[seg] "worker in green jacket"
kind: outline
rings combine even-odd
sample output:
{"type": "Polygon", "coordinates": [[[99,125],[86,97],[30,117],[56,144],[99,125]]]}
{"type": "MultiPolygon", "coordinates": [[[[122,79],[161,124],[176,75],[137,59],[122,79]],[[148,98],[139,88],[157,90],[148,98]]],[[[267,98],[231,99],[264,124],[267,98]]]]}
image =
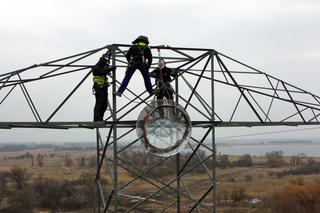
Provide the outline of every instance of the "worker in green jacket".
{"type": "Polygon", "coordinates": [[[151,65],[152,61],[152,55],[150,47],[148,46],[149,42],[148,37],[144,36],[141,35],[132,42],[133,45],[130,47],[126,55],[126,58],[128,62],[128,66],[126,71],[125,76],[117,92],[112,93],[120,97],[126,88],[131,78],[136,70],[138,69],[141,73],[143,77],[145,86],[147,91],[151,96],[153,93],[152,86],[149,74],[149,69],[151,65]]]}
{"type": "Polygon", "coordinates": [[[107,54],[104,54],[99,60],[97,64],[94,66],[92,71],[93,77],[93,91],[96,100],[94,108],[94,121],[103,121],[103,117],[108,105],[108,87],[109,85],[107,76],[111,71],[115,71],[117,67],[110,67],[109,64],[109,59],[105,58],[107,54]]]}

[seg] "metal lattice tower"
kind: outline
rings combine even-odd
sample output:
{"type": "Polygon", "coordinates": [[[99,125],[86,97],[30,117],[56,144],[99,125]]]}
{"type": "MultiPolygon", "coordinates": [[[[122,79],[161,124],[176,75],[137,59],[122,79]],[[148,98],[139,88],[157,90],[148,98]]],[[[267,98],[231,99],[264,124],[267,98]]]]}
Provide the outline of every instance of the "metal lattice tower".
{"type": "MultiPolygon", "coordinates": [[[[149,97],[144,90],[144,86],[137,84],[133,78],[121,100],[110,93],[116,91],[124,74],[127,63],[125,59],[125,54],[130,45],[118,44],[107,45],[107,46],[67,57],[35,65],[22,69],[0,75],[0,112],[8,114],[0,119],[0,128],[6,129],[19,128],[49,128],[56,129],[87,128],[96,130],[97,156],[98,164],[96,178],[99,206],[99,212],[143,212],[147,211],[158,212],[216,212],[215,194],[216,190],[216,181],[215,166],[216,158],[215,131],[216,127],[259,126],[278,126],[319,125],[320,105],[320,97],[267,74],[225,55],[213,49],[172,47],[168,46],[151,46],[152,51],[161,50],[161,56],[166,62],[168,67],[179,70],[178,76],[171,82],[175,90],[175,101],[185,108],[191,118],[193,129],[193,133],[187,148],[190,152],[183,161],[180,154],[171,157],[159,158],[156,163],[149,167],[141,167],[131,162],[128,156],[124,157],[124,153],[134,149],[139,142],[135,134],[136,120],[139,113],[153,97],[149,97]],[[80,121],[75,114],[72,118],[74,105],[65,106],[73,101],[72,97],[76,96],[82,85],[91,85],[91,69],[100,56],[110,49],[112,64],[118,68],[112,75],[112,85],[109,89],[109,110],[105,115],[105,122],[80,121]],[[11,96],[19,90],[21,95],[13,99],[25,98],[33,118],[15,121],[10,119],[10,109],[4,109],[11,96]],[[57,99],[52,96],[53,101],[47,105],[36,102],[34,97],[38,96],[39,101],[40,92],[36,89],[40,85],[42,90],[56,88],[50,82],[59,79],[60,86],[65,87],[70,90],[63,98],[57,99]],[[156,169],[160,171],[167,161],[173,162],[172,166],[175,170],[175,175],[164,178],[153,173],[156,169]],[[103,185],[100,180],[102,170],[107,172],[112,184],[103,185]],[[192,172],[195,168],[203,174],[202,179],[192,183],[192,172]],[[143,195],[139,193],[144,184],[148,184],[150,191],[143,195]],[[130,174],[128,180],[119,179],[124,171],[130,174]],[[77,80],[77,84],[72,87],[65,85],[70,83],[69,76],[73,84],[77,80]],[[138,198],[132,203],[128,202],[127,197],[138,198]],[[201,155],[200,151],[205,151],[206,155],[201,155]],[[198,182],[206,187],[199,187],[198,182]]],[[[153,68],[159,57],[154,56],[153,68]]],[[[87,107],[84,112],[89,111],[87,107]]]]}

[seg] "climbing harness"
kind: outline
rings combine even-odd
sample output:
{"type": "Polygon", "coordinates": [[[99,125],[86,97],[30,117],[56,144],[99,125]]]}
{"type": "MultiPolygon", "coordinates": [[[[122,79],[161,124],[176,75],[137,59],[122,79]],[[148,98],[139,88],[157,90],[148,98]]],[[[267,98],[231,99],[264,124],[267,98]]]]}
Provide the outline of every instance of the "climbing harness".
{"type": "Polygon", "coordinates": [[[170,97],[173,93],[174,91],[172,87],[169,82],[165,82],[164,79],[164,70],[165,64],[164,60],[161,56],[161,53],[159,45],[157,48],[159,61],[158,62],[159,65],[161,62],[161,60],[164,64],[164,66],[162,67],[159,66],[159,77],[156,82],[156,86],[155,93],[156,96],[162,95],[164,97],[170,97]]]}

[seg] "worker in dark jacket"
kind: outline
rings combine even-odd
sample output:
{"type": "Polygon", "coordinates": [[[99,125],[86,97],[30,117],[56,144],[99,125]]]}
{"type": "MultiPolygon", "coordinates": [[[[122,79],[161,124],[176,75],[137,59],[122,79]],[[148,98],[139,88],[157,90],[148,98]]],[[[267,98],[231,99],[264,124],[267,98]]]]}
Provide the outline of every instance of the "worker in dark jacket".
{"type": "Polygon", "coordinates": [[[160,100],[164,98],[164,97],[168,100],[173,100],[173,93],[174,91],[171,85],[170,86],[171,77],[175,77],[178,75],[177,74],[176,70],[172,69],[167,67],[165,61],[162,59],[160,59],[158,65],[159,66],[150,73],[150,77],[155,78],[157,87],[156,86],[155,94],[157,98],[157,100],[160,100]]]}
{"type": "Polygon", "coordinates": [[[131,43],[134,44],[130,47],[126,55],[126,58],[128,62],[128,66],[126,71],[125,76],[117,92],[114,92],[114,94],[121,97],[122,94],[126,88],[130,80],[136,69],[138,69],[141,73],[143,77],[145,86],[150,95],[152,95],[152,87],[150,78],[149,73],[148,71],[151,65],[152,61],[152,55],[150,47],[148,46],[149,42],[148,38],[145,36],[140,36],[131,43]]]}
{"type": "Polygon", "coordinates": [[[111,71],[115,71],[116,67],[109,67],[109,59],[104,58],[107,55],[103,55],[99,60],[97,64],[94,66],[92,71],[93,75],[93,91],[96,100],[94,108],[94,121],[103,121],[103,117],[108,105],[108,80],[107,76],[111,71]]]}

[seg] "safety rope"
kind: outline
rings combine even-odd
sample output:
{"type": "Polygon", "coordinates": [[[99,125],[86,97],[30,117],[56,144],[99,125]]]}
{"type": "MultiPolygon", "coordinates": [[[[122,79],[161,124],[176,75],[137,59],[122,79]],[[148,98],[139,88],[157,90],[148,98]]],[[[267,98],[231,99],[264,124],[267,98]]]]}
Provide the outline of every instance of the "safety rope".
{"type": "MultiPolygon", "coordinates": [[[[155,92],[155,96],[157,96],[160,92],[165,97],[169,97],[171,93],[169,92],[173,91],[172,87],[171,87],[170,83],[164,81],[163,76],[163,70],[159,68],[159,79],[157,79],[155,92]],[[160,85],[161,83],[161,87],[160,85]]],[[[161,56],[160,46],[157,47],[159,62],[164,59],[161,56]]]]}
{"type": "MultiPolygon", "coordinates": [[[[133,101],[133,99],[131,99],[122,93],[122,96],[126,98],[128,100],[133,103],[142,103],[140,102],[144,100],[138,101],[133,101]]],[[[149,101],[145,100],[147,101],[143,101],[147,103],[154,101],[155,99],[155,95],[152,100],[147,100],[149,101]]],[[[119,87],[120,86],[116,85],[117,89],[119,89],[119,87]]]]}
{"type": "MultiPolygon", "coordinates": [[[[154,97],[158,96],[158,93],[162,91],[159,90],[161,89],[159,85],[159,81],[161,77],[162,79],[163,74],[162,76],[162,72],[160,68],[159,70],[160,74],[159,72],[160,77],[159,75],[160,78],[157,80],[156,81],[156,87],[154,93],[154,97]]],[[[164,174],[163,167],[163,162],[160,166],[160,180],[163,181],[163,172],[164,174]]],[[[160,47],[157,47],[157,49],[159,61],[158,63],[160,62],[161,58],[161,54],[160,47]]],[[[165,200],[162,200],[162,203],[165,203],[163,201],[165,200]]],[[[164,208],[164,204],[163,204],[162,208],[164,208]]],[[[162,80],[163,82],[163,79],[162,80]]]]}

